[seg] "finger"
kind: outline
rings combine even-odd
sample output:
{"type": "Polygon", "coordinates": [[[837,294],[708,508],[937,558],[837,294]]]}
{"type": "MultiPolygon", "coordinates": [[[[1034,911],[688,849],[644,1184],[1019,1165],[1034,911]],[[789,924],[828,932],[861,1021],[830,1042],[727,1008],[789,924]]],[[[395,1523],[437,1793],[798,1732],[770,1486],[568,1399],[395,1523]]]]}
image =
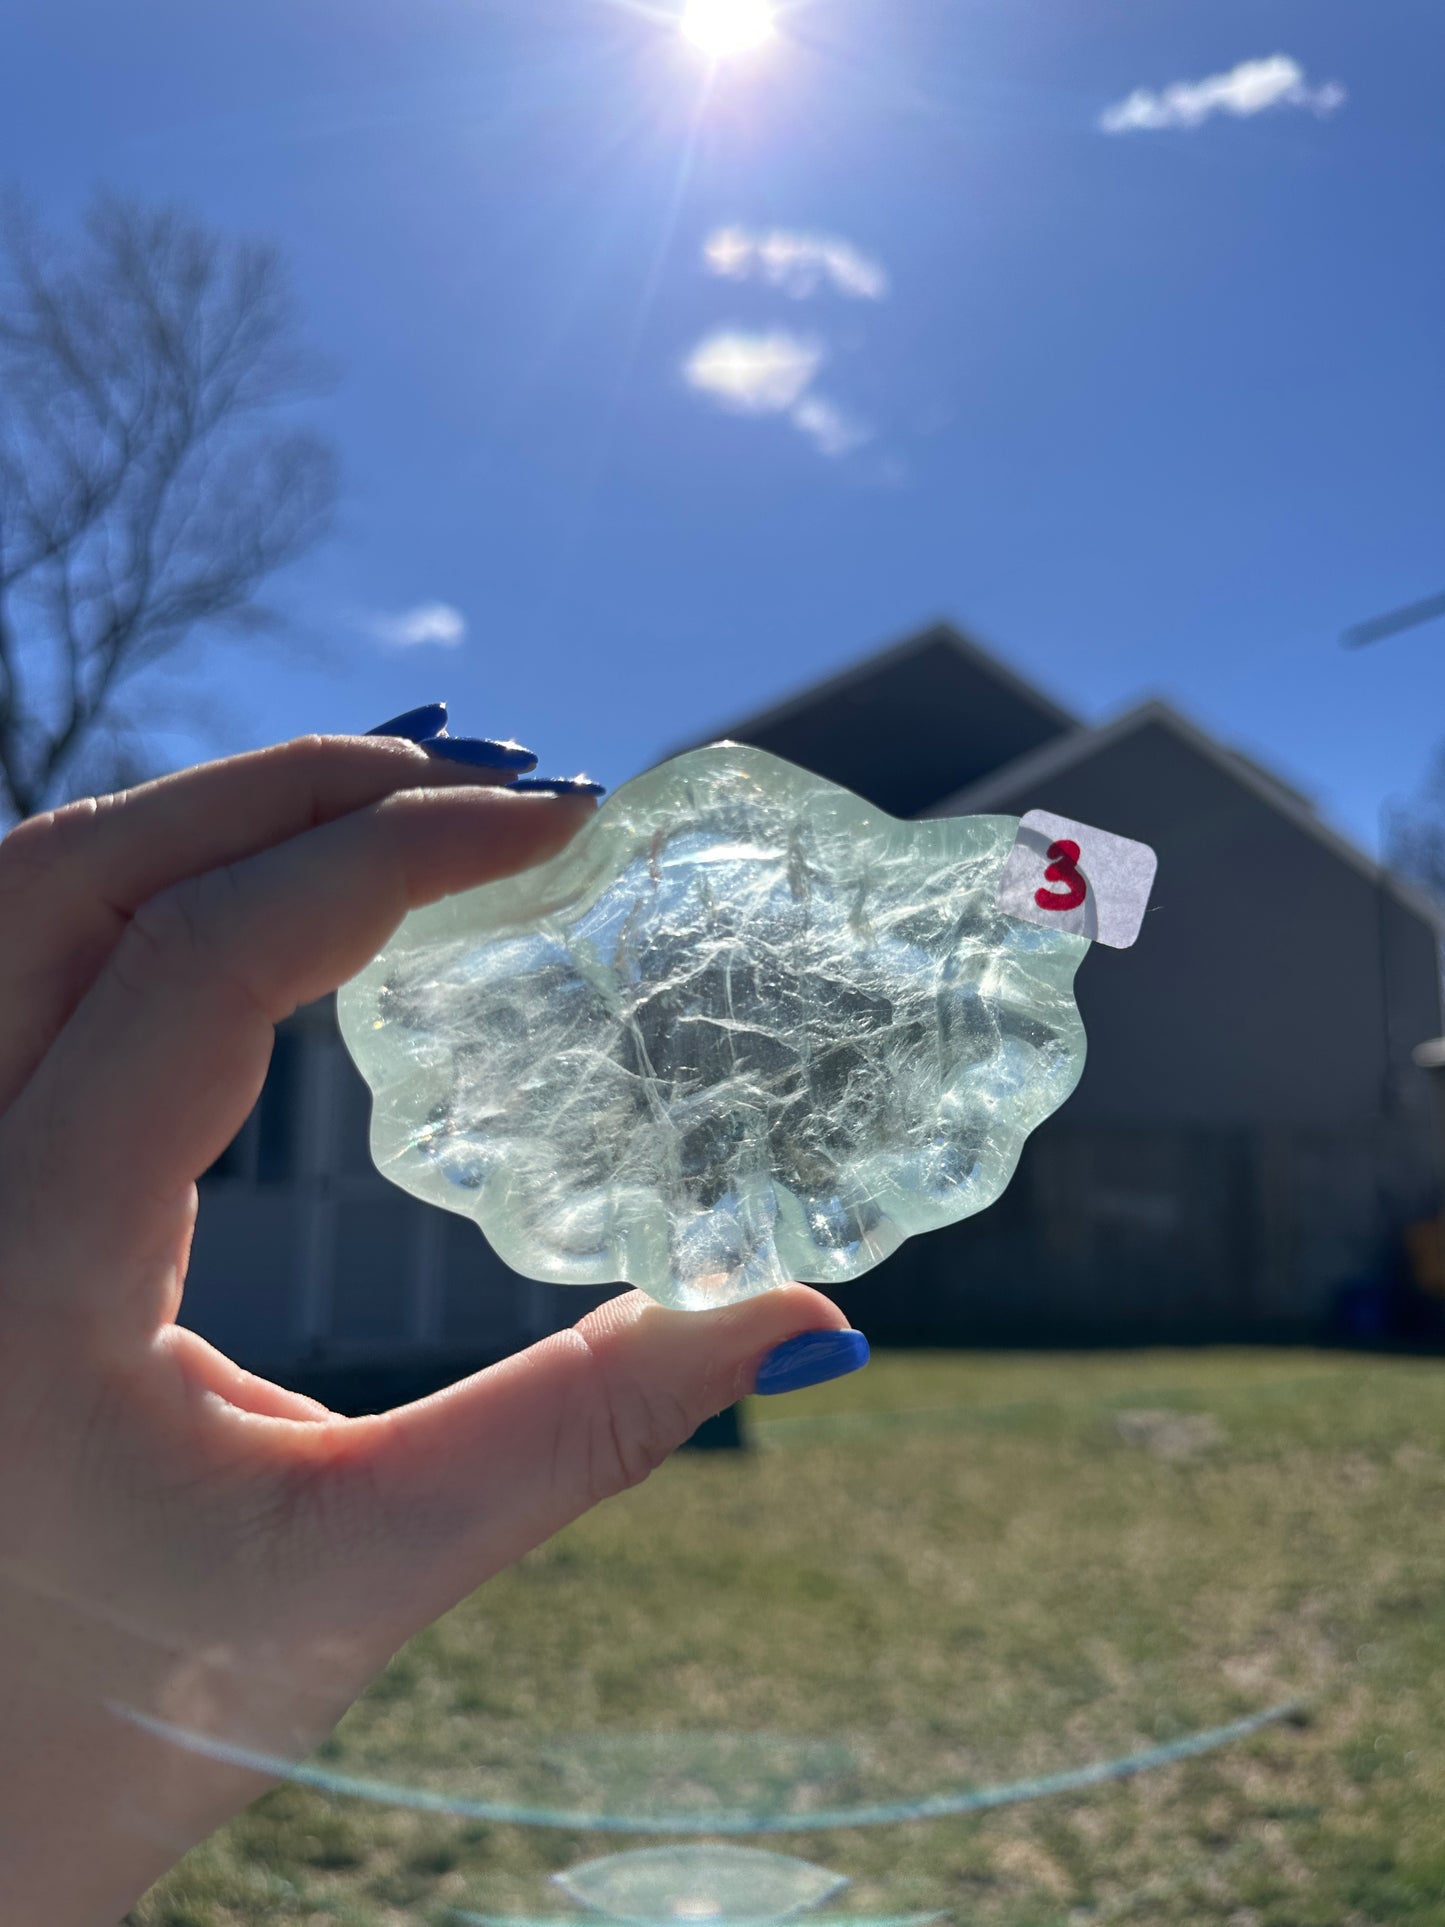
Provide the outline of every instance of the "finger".
{"type": "Polygon", "coordinates": [[[140,904],[182,880],[233,862],[407,788],[498,784],[510,779],[507,771],[439,761],[418,746],[398,739],[311,737],[181,772],[111,797],[86,800],[24,823],[0,844],[0,1036],[0,1111],[21,1088],[90,985],[140,904]]]}
{"type": "Polygon", "coordinates": [[[28,1289],[107,1327],[151,1330],[168,1315],[173,1285],[158,1281],[164,1255],[176,1249],[178,1214],[191,1206],[193,1182],[229,1142],[259,1095],[277,1020],[353,975],[377,952],[408,909],[538,862],[563,846],[595,807],[588,799],[515,794],[496,789],[405,792],[231,866],[181,883],[140,908],[58,1041],[6,1118],[0,1176],[20,1218],[45,1234],[24,1241],[46,1261],[28,1289]]]}
{"type": "Polygon", "coordinates": [[[334,1421],[333,1413],[319,1401],[276,1384],[242,1368],[192,1330],[172,1325],[158,1341],[191,1388],[208,1391],[231,1408],[251,1415],[318,1423],[334,1421]]]}
{"type": "Polygon", "coordinates": [[[640,1482],[705,1421],[752,1389],[759,1363],[776,1346],[804,1331],[846,1331],[848,1322],[832,1301],[810,1288],[793,1284],[714,1312],[672,1311],[633,1291],[610,1301],[577,1325],[440,1394],[374,1421],[376,1447],[342,1471],[377,1496],[373,1527],[380,1563],[407,1575],[409,1608],[420,1625],[601,1500],[640,1482]]]}

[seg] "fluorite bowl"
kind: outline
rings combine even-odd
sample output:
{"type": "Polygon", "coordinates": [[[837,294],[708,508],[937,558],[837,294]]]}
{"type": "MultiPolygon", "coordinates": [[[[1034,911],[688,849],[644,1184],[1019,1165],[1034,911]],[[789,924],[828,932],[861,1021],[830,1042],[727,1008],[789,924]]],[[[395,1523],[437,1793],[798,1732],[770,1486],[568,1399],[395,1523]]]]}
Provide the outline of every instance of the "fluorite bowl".
{"type": "Polygon", "coordinates": [[[906,1240],[983,1210],[1008,1184],[1026,1137],[1075,1087],[1085,1054],[1072,980],[1088,941],[1003,914],[996,893],[1018,819],[994,815],[901,822],[831,783],[756,749],[723,743],[673,759],[620,788],[561,854],[536,868],[414,912],[338,999],[342,1035],[373,1091],[372,1150],[379,1169],[414,1195],[475,1219],[506,1263],[530,1278],[592,1286],[625,1280],[665,1303],[694,1309],[736,1301],[791,1279],[833,1286],[863,1275],[906,1240]]]}

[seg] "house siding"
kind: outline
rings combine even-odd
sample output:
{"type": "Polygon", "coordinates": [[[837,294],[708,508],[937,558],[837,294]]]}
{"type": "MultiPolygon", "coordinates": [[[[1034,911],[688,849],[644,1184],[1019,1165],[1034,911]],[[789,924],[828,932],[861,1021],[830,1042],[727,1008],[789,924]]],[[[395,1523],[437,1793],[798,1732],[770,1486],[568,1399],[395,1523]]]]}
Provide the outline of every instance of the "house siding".
{"type": "MultiPolygon", "coordinates": [[[[1442,1029],[1437,932],[1429,917],[1311,820],[1301,799],[1161,712],[1099,733],[1072,729],[1063,712],[1006,677],[990,690],[987,659],[933,632],[822,692],[730,733],[800,760],[894,808],[951,810],[948,795],[972,783],[957,807],[1016,813],[1040,807],[1151,843],[1161,858],[1155,897],[1136,947],[1087,957],[1077,987],[1090,1053],[1076,1095],[1028,1144],[1013,1182],[988,1212],[907,1246],[838,1298],[851,1317],[882,1343],[1069,1343],[1320,1338],[1346,1290],[1399,1268],[1402,1227],[1438,1207],[1440,1171],[1431,1093],[1410,1052],[1442,1029]],[[928,749],[901,792],[888,794],[878,740],[907,743],[914,724],[928,749]]],[[[326,1373],[409,1370],[441,1381],[570,1322],[609,1294],[538,1285],[511,1273],[468,1220],[424,1206],[381,1179],[368,1154],[369,1095],[341,1045],[329,1002],[308,1007],[287,1027],[258,1112],[204,1190],[184,1316],[243,1362],[301,1383],[326,1373]]]]}

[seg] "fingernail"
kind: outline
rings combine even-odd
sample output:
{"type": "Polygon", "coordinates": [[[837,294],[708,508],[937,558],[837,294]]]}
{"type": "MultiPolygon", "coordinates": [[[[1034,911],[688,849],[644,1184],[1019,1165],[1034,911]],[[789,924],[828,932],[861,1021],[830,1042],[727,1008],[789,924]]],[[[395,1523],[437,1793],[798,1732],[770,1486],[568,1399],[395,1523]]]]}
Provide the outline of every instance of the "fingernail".
{"type": "Polygon", "coordinates": [[[766,1355],[757,1373],[754,1389],[758,1395],[775,1395],[823,1383],[852,1373],[867,1365],[871,1353],[866,1337],[856,1329],[806,1332],[788,1340],[766,1355]]]}
{"type": "Polygon", "coordinates": [[[436,737],[424,741],[421,745],[429,755],[467,766],[497,771],[520,772],[534,770],[538,759],[534,753],[513,742],[502,742],[466,737],[436,737]]]}
{"type": "Polygon", "coordinates": [[[442,734],[447,725],[447,706],[443,701],[420,706],[402,713],[366,732],[370,736],[396,737],[416,743],[423,743],[442,734]]]}
{"type": "Polygon", "coordinates": [[[562,795],[578,795],[599,796],[605,794],[605,787],[583,776],[572,778],[548,778],[526,777],[520,779],[511,786],[516,791],[562,795]]]}

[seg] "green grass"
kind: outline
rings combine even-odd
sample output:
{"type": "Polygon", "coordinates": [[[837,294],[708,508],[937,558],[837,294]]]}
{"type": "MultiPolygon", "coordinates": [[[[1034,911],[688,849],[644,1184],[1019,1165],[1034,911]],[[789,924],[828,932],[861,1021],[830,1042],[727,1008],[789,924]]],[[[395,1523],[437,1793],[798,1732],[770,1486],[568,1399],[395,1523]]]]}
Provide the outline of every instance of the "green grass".
{"type": "MultiPolygon", "coordinates": [[[[750,1409],[757,1450],[746,1457],[685,1455],[506,1574],[406,1649],[325,1750],[335,1769],[484,1796],[572,1797],[589,1743],[595,1783],[617,1800],[633,1770],[618,1734],[787,1734],[847,1748],[834,1795],[878,1798],[1048,1771],[1139,1747],[1300,1695],[1309,1714],[1215,1755],[1114,1785],[967,1819],[782,1837],[772,1844],[851,1874],[857,1911],[944,1907],[962,1927],[1072,1927],[1217,1922],[1229,1927],[1445,1927],[1445,1369],[1433,1363],[1288,1353],[1156,1353],[1087,1356],[886,1355],[856,1380],[750,1409]]],[[[222,1927],[235,1922],[441,1923],[455,1906],[548,1912],[546,1875],[599,1852],[644,1843],[421,1816],[283,1787],[197,1852],[131,1916],[136,1927],[222,1927]]],[[[737,1787],[758,1793],[758,1769],[744,1756],[731,1767],[737,1787]]]]}

